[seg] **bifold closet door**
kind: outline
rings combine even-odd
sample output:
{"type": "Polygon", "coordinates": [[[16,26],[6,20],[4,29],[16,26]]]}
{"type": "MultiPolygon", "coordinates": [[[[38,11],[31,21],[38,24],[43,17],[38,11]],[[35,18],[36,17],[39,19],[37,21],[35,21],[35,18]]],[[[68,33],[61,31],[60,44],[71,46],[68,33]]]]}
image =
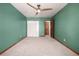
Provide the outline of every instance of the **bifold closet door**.
{"type": "Polygon", "coordinates": [[[39,37],[39,21],[27,21],[27,37],[39,37]]]}

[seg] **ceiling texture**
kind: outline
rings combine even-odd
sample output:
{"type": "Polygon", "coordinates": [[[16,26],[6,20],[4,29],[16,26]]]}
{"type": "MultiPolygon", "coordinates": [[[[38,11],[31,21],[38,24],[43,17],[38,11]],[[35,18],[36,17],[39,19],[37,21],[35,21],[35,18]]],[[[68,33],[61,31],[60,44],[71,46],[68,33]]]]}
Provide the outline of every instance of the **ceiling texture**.
{"type": "Polygon", "coordinates": [[[28,3],[13,3],[11,4],[25,16],[28,17],[52,17],[58,12],[65,6],[67,5],[67,3],[29,3],[32,5],[36,7],[37,7],[38,4],[42,5],[41,6],[40,8],[42,9],[47,8],[52,8],[53,10],[44,11],[40,12],[37,16],[36,14],[35,16],[36,10],[31,7],[26,4],[28,3]]]}

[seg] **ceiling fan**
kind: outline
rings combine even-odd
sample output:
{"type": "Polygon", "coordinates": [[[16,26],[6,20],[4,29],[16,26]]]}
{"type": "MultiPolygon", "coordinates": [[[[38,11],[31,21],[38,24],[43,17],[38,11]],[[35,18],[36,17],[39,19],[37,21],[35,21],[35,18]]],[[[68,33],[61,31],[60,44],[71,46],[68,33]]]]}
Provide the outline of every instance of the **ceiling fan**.
{"type": "Polygon", "coordinates": [[[36,15],[38,15],[38,13],[42,12],[40,11],[45,11],[52,10],[52,8],[47,8],[43,9],[39,8],[42,6],[39,4],[38,3],[37,8],[28,3],[26,4],[29,5],[31,7],[36,10],[36,15]]]}

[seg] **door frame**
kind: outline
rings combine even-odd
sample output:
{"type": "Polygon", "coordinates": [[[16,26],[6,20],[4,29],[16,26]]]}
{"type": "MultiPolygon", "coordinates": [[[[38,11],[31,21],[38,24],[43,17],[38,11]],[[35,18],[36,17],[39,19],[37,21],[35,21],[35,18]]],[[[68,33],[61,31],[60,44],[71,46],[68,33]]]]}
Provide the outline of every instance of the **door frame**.
{"type": "MultiPolygon", "coordinates": [[[[51,36],[51,21],[50,20],[48,21],[44,21],[46,22],[50,25],[48,25],[49,29],[49,36],[51,36]]],[[[46,30],[46,29],[45,27],[45,32],[46,30]]],[[[44,26],[46,27],[46,25],[44,26]]]]}

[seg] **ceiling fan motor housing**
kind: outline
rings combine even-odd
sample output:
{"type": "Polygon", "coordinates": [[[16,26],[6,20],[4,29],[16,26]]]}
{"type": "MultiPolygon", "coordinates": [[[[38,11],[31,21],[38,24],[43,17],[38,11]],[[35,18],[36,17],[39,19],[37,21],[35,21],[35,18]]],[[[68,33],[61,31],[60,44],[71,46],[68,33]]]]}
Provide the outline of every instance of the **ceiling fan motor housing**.
{"type": "Polygon", "coordinates": [[[40,5],[37,5],[38,9],[40,9],[40,5]]]}

